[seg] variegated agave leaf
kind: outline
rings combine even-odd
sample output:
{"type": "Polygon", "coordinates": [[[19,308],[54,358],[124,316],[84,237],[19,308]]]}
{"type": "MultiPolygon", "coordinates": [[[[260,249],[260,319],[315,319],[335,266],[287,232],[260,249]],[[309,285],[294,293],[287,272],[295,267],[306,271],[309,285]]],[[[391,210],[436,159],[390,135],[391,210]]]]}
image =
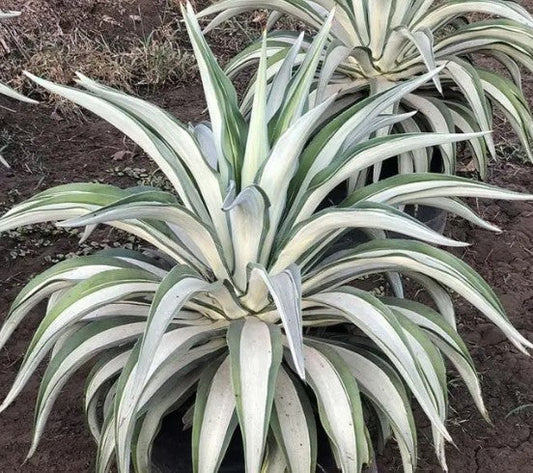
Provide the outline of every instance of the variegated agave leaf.
{"type": "Polygon", "coordinates": [[[37,83],[101,116],[141,146],[172,182],[174,193],[148,188],[121,189],[103,184],[70,184],[47,190],[11,209],[0,220],[0,231],[51,220],[64,227],[86,227],[85,238],[98,225],[107,224],[144,239],[151,251],[110,250],[60,263],[33,279],[17,296],[0,333],[1,348],[26,315],[43,300],[48,300],[46,312],[32,339],[17,376],[0,409],[10,406],[42,361],[49,361],[38,395],[31,455],[41,438],[47,418],[63,386],[80,366],[95,359],[86,383],[85,408],[88,425],[98,445],[96,471],[105,473],[116,463],[119,473],[150,472],[152,446],[163,417],[194,398],[194,407],[185,414],[185,425],[192,425],[192,457],[195,473],[216,473],[233,435],[242,434],[247,473],[317,471],[317,421],[323,426],[342,472],[357,473],[374,458],[362,402],[377,416],[383,441],[393,434],[399,446],[406,473],[415,471],[417,437],[410,403],[413,396],[431,421],[436,450],[443,465],[447,407],[445,358],[456,366],[484,416],[486,415],[472,358],[457,332],[450,289],[467,299],[493,322],[523,351],[533,346],[513,328],[495,294],[471,268],[435,245],[463,245],[429,229],[399,210],[403,205],[422,203],[446,209],[495,230],[459,200],[463,197],[525,199],[522,195],[456,177],[433,174],[403,175],[368,186],[350,195],[340,206],[317,210],[332,189],[355,173],[395,155],[479,136],[432,133],[399,134],[368,139],[376,130],[411,117],[390,112],[397,101],[434,76],[431,72],[348,108],[338,115],[334,97],[314,105],[310,92],[332,23],[330,18],[306,52],[295,46],[268,87],[267,47],[263,44],[253,111],[241,114],[234,87],[209,50],[189,5],[184,18],[198,59],[210,115],[210,123],[188,128],[154,105],[80,77],[81,88],[67,88],[30,75],[37,83]],[[373,273],[387,273],[395,284],[397,298],[380,298],[357,288],[357,280],[373,273]],[[400,297],[402,273],[426,289],[438,310],[400,297]],[[368,241],[336,254],[329,251],[332,243],[352,227],[368,232],[368,241]],[[412,241],[385,239],[387,230],[410,236],[412,241]],[[351,325],[354,336],[340,335],[339,325],[351,325]],[[294,59],[303,54],[301,65],[294,69],[294,59]]]}
{"type": "MultiPolygon", "coordinates": [[[[441,65],[443,69],[433,82],[404,97],[397,106],[397,112],[414,110],[419,113],[412,119],[388,128],[393,132],[429,131],[452,132],[457,129],[466,133],[492,129],[492,106],[499,108],[509,120],[529,157],[533,160],[531,141],[533,137],[533,123],[527,101],[521,89],[521,68],[533,71],[533,17],[516,2],[507,0],[437,1],[433,0],[371,1],[346,0],[340,1],[272,0],[253,2],[245,0],[221,0],[200,13],[201,17],[217,14],[207,28],[212,29],[228,18],[247,10],[262,8],[274,10],[271,23],[284,14],[297,18],[315,29],[319,29],[330,9],[336,6],[334,23],[329,34],[327,52],[321,59],[322,66],[317,78],[316,101],[337,92],[354,97],[348,103],[362,96],[375,95],[398,83],[441,65]],[[500,64],[508,75],[486,70],[483,62],[476,60],[481,57],[487,57],[500,64]]],[[[270,59],[268,76],[272,77],[295,43],[301,41],[297,33],[289,31],[272,31],[268,36],[267,54],[270,59]]],[[[491,135],[468,140],[470,150],[482,178],[486,177],[488,155],[496,154],[491,135]]],[[[398,172],[424,172],[431,168],[431,153],[423,150],[399,155],[398,172]]],[[[252,45],[233,59],[228,66],[228,73],[234,74],[259,58],[260,42],[252,45]]],[[[439,146],[444,161],[454,162],[456,150],[453,144],[439,146]]],[[[305,37],[301,44],[305,51],[313,38],[305,37]]],[[[249,107],[255,87],[251,87],[245,106],[249,107]]],[[[374,179],[380,178],[380,166],[375,166],[374,179]]],[[[298,64],[304,59],[301,53],[294,61],[298,64]]],[[[454,172],[448,165],[444,172],[454,172]]]]}

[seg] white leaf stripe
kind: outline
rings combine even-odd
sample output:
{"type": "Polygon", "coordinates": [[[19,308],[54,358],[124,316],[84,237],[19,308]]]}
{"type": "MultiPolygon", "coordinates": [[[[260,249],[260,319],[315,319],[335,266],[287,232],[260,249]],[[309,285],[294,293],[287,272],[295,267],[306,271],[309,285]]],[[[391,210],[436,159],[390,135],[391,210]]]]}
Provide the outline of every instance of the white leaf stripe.
{"type": "Polygon", "coordinates": [[[294,207],[297,211],[298,216],[294,221],[293,225],[311,216],[319,205],[335,187],[339,185],[357,172],[393,156],[409,152],[414,149],[476,138],[483,135],[477,134],[468,135],[466,134],[416,133],[414,134],[395,135],[379,138],[375,138],[357,146],[340,159],[316,175],[309,185],[309,190],[294,207]]]}
{"type": "Polygon", "coordinates": [[[353,209],[344,209],[324,211],[303,222],[296,227],[286,239],[286,246],[280,252],[275,265],[270,270],[275,272],[293,263],[298,262],[306,250],[317,247],[320,241],[340,228],[372,228],[397,232],[436,244],[441,244],[453,246],[465,246],[465,244],[440,236],[407,215],[385,207],[362,204],[353,209]]]}
{"type": "MultiPolygon", "coordinates": [[[[517,85],[521,79],[517,62],[532,68],[533,51],[530,47],[533,27],[533,18],[523,7],[501,0],[476,0],[463,2],[447,0],[435,6],[433,0],[418,0],[402,2],[380,2],[360,3],[353,0],[341,3],[329,1],[308,2],[297,0],[269,0],[256,3],[244,0],[229,0],[216,3],[199,14],[203,17],[216,12],[221,12],[209,25],[208,29],[235,15],[260,6],[273,9],[275,18],[286,13],[318,30],[320,23],[315,20],[314,14],[323,19],[336,5],[335,20],[328,37],[331,49],[322,54],[321,75],[315,78],[321,99],[326,91],[344,89],[346,94],[356,84],[372,95],[372,83],[378,74],[396,82],[414,77],[440,63],[451,61],[454,72],[433,77],[434,87],[427,86],[416,92],[419,97],[427,98],[443,91],[445,97],[459,88],[463,94],[459,100],[476,114],[481,129],[486,130],[492,113],[479,102],[494,98],[494,93],[478,89],[477,69],[467,65],[461,72],[453,63],[471,60],[470,54],[482,54],[494,57],[508,69],[517,85]],[[349,53],[343,58],[337,59],[332,51],[344,49],[349,53]],[[474,17],[468,22],[458,19],[474,17]],[[487,16],[496,18],[487,21],[487,16]]],[[[290,47],[296,43],[296,36],[290,32],[270,31],[267,53],[272,60],[270,68],[275,71],[290,47]]],[[[257,58],[257,42],[235,58],[229,67],[232,72],[240,70],[257,58]]],[[[524,137],[527,132],[527,123],[514,122],[514,126],[528,155],[533,159],[529,143],[524,137]]],[[[489,152],[493,153],[494,149],[490,137],[485,136],[489,152]]],[[[435,101],[447,107],[440,96],[435,101]]],[[[425,120],[420,116],[416,120],[421,126],[425,120]]],[[[302,47],[308,51],[308,41],[304,41],[302,47]]],[[[499,85],[500,93],[505,93],[505,86],[499,85]]],[[[351,101],[357,101],[359,96],[353,95],[351,101]]],[[[449,152],[456,145],[446,146],[449,152]]],[[[483,151],[483,160],[487,160],[486,151],[483,151]]]]}
{"type": "Polygon", "coordinates": [[[386,301],[399,316],[407,317],[413,322],[425,329],[438,347],[450,360],[455,366],[463,378],[477,405],[481,413],[487,418],[487,414],[481,394],[481,390],[475,367],[468,351],[464,343],[454,330],[441,320],[440,314],[434,312],[426,306],[410,301],[391,299],[386,301]]]}
{"type": "MultiPolygon", "coordinates": [[[[187,364],[191,362],[185,355],[189,355],[194,362],[197,356],[204,356],[203,352],[197,349],[197,355],[189,351],[193,345],[199,343],[204,339],[208,339],[225,328],[225,322],[176,329],[161,335],[161,324],[168,325],[165,320],[158,320],[157,310],[149,322],[136,354],[133,368],[126,374],[122,373],[123,384],[119,390],[116,403],[115,421],[117,426],[117,461],[122,471],[127,471],[129,466],[131,445],[133,434],[135,416],[155,393],[162,383],[168,379],[168,374],[163,370],[170,367],[174,373],[178,371],[172,363],[177,357],[181,363],[187,364]],[[154,350],[151,345],[157,337],[160,341],[154,350]]],[[[214,347],[204,346],[207,355],[220,347],[213,339],[214,347]]],[[[168,315],[163,312],[162,316],[168,315]]]]}
{"type": "Polygon", "coordinates": [[[193,456],[194,472],[199,473],[215,473],[219,467],[231,438],[237,425],[237,420],[235,400],[232,383],[230,367],[230,358],[226,357],[220,365],[206,369],[202,376],[197,392],[197,398],[195,404],[193,427],[193,456]]]}
{"type": "Polygon", "coordinates": [[[247,473],[260,473],[261,466],[273,401],[276,379],[282,356],[281,335],[278,329],[254,318],[248,318],[243,321],[232,322],[228,331],[228,343],[230,351],[231,369],[238,415],[244,442],[244,454],[247,473]]]}
{"type": "Polygon", "coordinates": [[[32,279],[20,292],[12,305],[0,332],[0,347],[2,347],[27,314],[41,301],[60,290],[68,288],[81,281],[104,271],[131,267],[126,263],[116,260],[94,256],[82,257],[75,260],[67,260],[56,265],[32,279]]]}
{"type": "Polygon", "coordinates": [[[38,102],[23,95],[9,87],[1,83],[0,84],[0,94],[2,94],[10,98],[18,100],[24,102],[33,104],[37,104],[38,102]]]}
{"type": "Polygon", "coordinates": [[[164,335],[163,343],[176,343],[175,348],[167,349],[163,355],[160,351],[156,357],[157,367],[150,376],[136,409],[136,413],[141,413],[149,409],[155,395],[172,379],[177,379],[191,371],[196,371],[198,376],[207,363],[211,361],[221,354],[225,347],[221,326],[202,332],[197,335],[193,333],[191,337],[189,332],[187,341],[183,342],[183,333],[178,335],[177,330],[173,330],[164,335]],[[209,338],[207,343],[201,343],[209,338]],[[191,345],[199,345],[191,348],[191,345]]]}
{"type": "Polygon", "coordinates": [[[257,263],[260,257],[261,247],[266,231],[269,226],[269,210],[270,204],[267,195],[256,185],[244,188],[235,198],[230,193],[224,204],[224,211],[228,213],[231,229],[235,265],[233,273],[234,283],[241,291],[245,291],[247,284],[247,265],[257,263]]]}
{"type": "MultiPolygon", "coordinates": [[[[452,255],[422,243],[395,240],[394,250],[388,242],[384,248],[383,242],[375,241],[360,246],[354,254],[354,258],[346,257],[334,264],[329,268],[323,268],[320,274],[320,280],[325,281],[329,280],[336,285],[354,278],[361,269],[357,267],[358,263],[365,268],[362,272],[367,274],[373,272],[379,267],[378,271],[389,270],[403,270],[419,273],[428,276],[449,287],[461,295],[482,312],[506,334],[515,346],[522,351],[533,346],[530,342],[521,335],[509,322],[497,297],[487,284],[474,270],[452,255]],[[331,280],[327,273],[336,275],[331,280]],[[371,256],[372,262],[368,259],[364,260],[367,256],[371,256]],[[330,268],[334,268],[330,273],[330,268]]],[[[303,290],[304,296],[310,287],[318,283],[318,279],[303,282],[303,290]]]]}
{"type": "Polygon", "coordinates": [[[179,188],[184,190],[179,194],[185,204],[190,202],[192,207],[199,216],[205,219],[206,214],[201,198],[205,198],[208,203],[208,208],[214,220],[219,211],[222,198],[215,175],[200,151],[195,141],[181,124],[156,106],[102,86],[82,75],[78,75],[80,84],[97,95],[122,108],[140,121],[155,129],[160,136],[175,153],[179,159],[172,159],[173,165],[177,167],[180,184],[179,188]],[[187,180],[188,176],[187,170],[194,176],[202,176],[202,179],[187,180]],[[195,185],[200,186],[201,194],[196,191],[195,185]],[[180,160],[184,162],[184,167],[180,165],[180,160]]]}
{"type": "Polygon", "coordinates": [[[159,220],[179,227],[184,233],[181,237],[186,237],[193,241],[205,260],[216,273],[223,279],[228,276],[227,262],[222,255],[221,244],[212,230],[206,226],[193,214],[177,205],[167,205],[151,201],[135,201],[130,203],[130,198],[105,207],[79,217],[63,222],[59,225],[66,227],[82,226],[113,221],[129,220],[134,218],[159,220]]]}
{"type": "Polygon", "coordinates": [[[262,279],[273,299],[283,326],[296,371],[301,379],[305,379],[305,370],[303,352],[303,336],[301,302],[301,275],[299,267],[291,264],[288,268],[279,273],[270,276],[264,268],[256,266],[252,267],[252,273],[255,273],[262,279]]]}
{"type": "Polygon", "coordinates": [[[259,66],[256,84],[248,134],[245,154],[243,159],[241,187],[245,188],[253,184],[255,180],[257,173],[268,155],[269,150],[268,129],[268,123],[266,118],[267,98],[267,57],[266,50],[266,31],[263,36],[263,41],[259,66]]]}
{"type": "Polygon", "coordinates": [[[404,460],[404,468],[406,472],[415,470],[416,465],[416,435],[414,427],[414,422],[407,396],[402,385],[393,373],[391,369],[385,370],[385,366],[372,361],[373,355],[369,352],[359,353],[337,345],[335,349],[346,362],[359,385],[362,392],[371,399],[392,424],[398,442],[403,445],[408,454],[404,460]],[[407,464],[410,468],[405,468],[407,464]]]}
{"type": "MultiPolygon", "coordinates": [[[[0,219],[0,231],[6,231],[20,226],[79,217],[85,215],[121,200],[123,198],[134,199],[135,194],[139,194],[135,188],[125,191],[114,187],[96,184],[73,184],[56,187],[43,192],[26,202],[15,207],[0,219]]],[[[166,224],[156,225],[153,221],[149,224],[144,221],[140,221],[135,220],[108,222],[112,226],[129,232],[150,243],[164,251],[175,260],[186,262],[194,267],[201,264],[191,253],[176,241],[166,224]]],[[[159,193],[167,197],[171,194],[159,193]]]]}
{"type": "Polygon", "coordinates": [[[219,165],[225,185],[228,185],[230,180],[236,178],[235,171],[240,168],[242,159],[242,148],[245,144],[244,120],[238,109],[236,93],[228,78],[223,73],[203,37],[191,5],[182,6],[182,12],[193,47],[200,71],[213,129],[215,142],[219,158],[219,165]]]}
{"type": "Polygon", "coordinates": [[[134,141],[139,144],[164,172],[175,187],[186,200],[188,195],[183,191],[179,169],[177,169],[176,162],[173,154],[164,143],[133,117],[126,113],[119,107],[106,100],[86,92],[72,88],[58,85],[35,76],[26,72],[27,76],[41,86],[56,94],[60,95],[101,116],[118,129],[127,135],[134,141]]]}
{"type": "Polygon", "coordinates": [[[285,369],[281,366],[277,378],[273,412],[272,427],[278,443],[281,447],[291,472],[296,473],[311,473],[316,471],[317,446],[316,429],[312,411],[306,394],[302,387],[297,385],[298,381],[292,379],[285,369]]]}
{"type": "Polygon", "coordinates": [[[343,472],[352,473],[359,472],[365,460],[364,451],[367,447],[364,433],[362,429],[361,420],[362,413],[358,389],[354,378],[350,375],[340,358],[336,359],[333,353],[327,348],[310,346],[306,343],[304,350],[306,365],[307,379],[317,398],[319,405],[319,412],[322,423],[339,457],[338,459],[343,472]]]}
{"type": "Polygon", "coordinates": [[[112,415],[114,419],[115,429],[115,445],[118,468],[122,471],[128,471],[131,461],[131,456],[137,416],[146,412],[154,398],[162,387],[169,381],[183,376],[217,355],[224,344],[220,339],[216,339],[215,334],[219,334],[225,326],[213,323],[211,327],[207,326],[179,328],[168,332],[164,335],[159,349],[153,358],[152,371],[140,390],[135,390],[137,367],[141,350],[141,342],[137,343],[119,377],[112,415]],[[202,340],[213,338],[214,339],[202,345],[202,340]],[[192,348],[196,343],[200,346],[192,348]]]}
{"type": "Polygon", "coordinates": [[[97,364],[93,367],[86,380],[84,392],[84,403],[86,416],[91,433],[95,439],[99,442],[102,434],[98,417],[98,406],[101,398],[107,386],[107,383],[113,378],[119,375],[121,371],[124,367],[131,353],[131,349],[118,353],[110,352],[105,357],[101,357],[97,364]]]}

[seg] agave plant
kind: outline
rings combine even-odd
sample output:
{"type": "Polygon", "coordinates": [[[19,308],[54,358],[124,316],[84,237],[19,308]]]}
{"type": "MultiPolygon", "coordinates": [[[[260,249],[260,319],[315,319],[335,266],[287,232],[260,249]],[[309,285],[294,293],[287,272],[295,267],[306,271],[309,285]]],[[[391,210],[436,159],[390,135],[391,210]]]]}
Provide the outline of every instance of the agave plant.
{"type": "Polygon", "coordinates": [[[456,177],[430,174],[399,176],[370,185],[349,196],[341,206],[316,211],[329,192],[349,174],[402,152],[473,137],[453,134],[420,133],[364,139],[377,130],[407,117],[385,113],[395,102],[432,77],[433,72],[358,103],[324,125],[322,119],[334,105],[335,96],[312,107],[308,98],[331,24],[328,20],[295,72],[289,57],[272,80],[277,86],[267,91],[267,48],[264,42],[252,115],[245,116],[239,111],[235,89],[207,46],[190,6],[183,14],[200,68],[212,126],[187,127],[154,105],[80,77],[81,89],[62,86],[29,75],[40,85],[103,117],[141,146],[172,182],[175,193],[149,188],[121,189],[105,184],[69,184],[50,189],[11,209],[0,220],[0,231],[45,221],[56,221],[60,227],[84,227],[86,239],[98,224],[107,224],[144,239],[152,247],[143,253],[116,249],[60,262],[32,280],[19,294],[0,333],[2,347],[22,320],[41,301],[48,298],[48,306],[1,410],[12,403],[40,363],[50,356],[39,390],[31,455],[35,450],[57,396],[71,375],[88,360],[96,360],[86,382],[85,409],[88,425],[98,445],[96,471],[107,472],[115,460],[119,472],[150,472],[151,447],[163,417],[193,399],[192,410],[185,411],[185,424],[192,424],[192,459],[195,473],[217,472],[232,436],[241,431],[246,472],[315,472],[317,467],[317,421],[327,433],[334,457],[343,473],[355,473],[374,460],[367,422],[376,417],[383,441],[395,435],[406,472],[415,471],[417,437],[410,402],[414,396],[432,423],[436,451],[444,466],[444,441],[450,438],[446,428],[447,393],[444,357],[450,360],[464,380],[482,413],[486,415],[473,362],[456,329],[452,299],[446,287],[463,296],[491,319],[522,352],[533,346],[513,328],[495,294],[473,269],[436,245],[463,245],[427,228],[398,209],[412,202],[446,207],[486,228],[496,229],[476,216],[458,197],[525,198],[521,195],[456,177]],[[395,297],[380,297],[357,287],[357,280],[376,273],[388,274],[395,297]],[[426,289],[436,304],[434,309],[402,297],[401,273],[426,289]],[[367,232],[366,242],[336,253],[330,250],[335,240],[352,227],[367,232]],[[411,236],[418,241],[385,239],[388,230],[411,236]]]}
{"type": "MultiPolygon", "coordinates": [[[[213,28],[228,18],[248,10],[262,8],[276,10],[269,22],[270,27],[285,13],[315,29],[319,29],[331,9],[336,6],[334,22],[328,40],[328,54],[324,53],[321,70],[317,77],[317,100],[341,90],[347,103],[378,93],[437,66],[444,66],[440,75],[418,90],[403,97],[398,107],[399,112],[417,110],[417,115],[394,125],[392,132],[417,132],[421,131],[452,132],[457,129],[467,132],[490,130],[492,126],[493,105],[501,109],[519,137],[529,157],[533,159],[530,141],[533,136],[533,126],[527,101],[521,89],[521,66],[533,71],[533,17],[513,0],[443,0],[364,1],[354,0],[268,0],[252,2],[245,0],[222,0],[199,13],[203,17],[218,13],[206,30],[213,28]],[[489,57],[501,64],[510,75],[512,80],[496,70],[489,70],[475,64],[474,58],[481,56],[489,57]]],[[[432,150],[419,150],[399,156],[398,168],[401,173],[443,168],[448,174],[455,171],[456,148],[452,143],[438,147],[440,158],[432,163],[432,150]]],[[[271,31],[268,43],[269,75],[274,76],[294,44],[301,44],[305,52],[313,38],[289,31],[271,31]]],[[[491,134],[480,138],[473,138],[468,143],[481,177],[486,178],[488,156],[496,154],[491,134]]],[[[235,57],[226,68],[230,74],[235,74],[260,57],[261,43],[257,42],[235,57]]],[[[374,181],[380,177],[380,165],[374,168],[374,181]]],[[[244,106],[250,106],[253,87],[244,106]]],[[[294,63],[299,64],[304,58],[303,52],[294,63]]]]}

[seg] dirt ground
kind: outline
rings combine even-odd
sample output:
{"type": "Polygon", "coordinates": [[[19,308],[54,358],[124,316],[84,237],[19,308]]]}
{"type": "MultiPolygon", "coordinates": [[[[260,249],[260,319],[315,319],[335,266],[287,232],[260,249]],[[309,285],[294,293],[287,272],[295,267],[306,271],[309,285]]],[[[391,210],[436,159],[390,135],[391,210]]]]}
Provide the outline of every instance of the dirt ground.
{"type": "MultiPolygon", "coordinates": [[[[66,182],[94,180],[128,186],[137,183],[161,183],[161,177],[134,146],[102,121],[58,108],[54,103],[32,106],[1,101],[16,114],[0,106],[0,130],[6,130],[2,140],[9,144],[3,155],[12,166],[11,171],[0,170],[0,212],[40,190],[66,182]]],[[[513,349],[497,329],[483,318],[464,301],[458,301],[460,328],[476,362],[482,378],[486,403],[493,422],[492,426],[481,420],[465,388],[449,373],[451,406],[449,427],[456,444],[448,447],[449,470],[455,473],[533,473],[533,362],[513,349]]],[[[478,229],[457,219],[450,219],[447,234],[471,242],[472,246],[458,254],[484,276],[501,298],[510,318],[526,337],[533,341],[533,203],[480,202],[473,202],[481,215],[505,230],[500,236],[478,229]]],[[[95,448],[84,424],[81,399],[83,377],[81,372],[64,390],[51,417],[40,447],[34,457],[24,463],[30,441],[34,402],[39,382],[35,376],[13,406],[0,416],[0,473],[66,472],[79,473],[91,472],[95,448]]],[[[156,29],[170,20],[160,14],[162,7],[171,12],[172,0],[99,0],[3,0],[1,7],[28,9],[36,13],[66,11],[58,24],[64,36],[70,34],[83,22],[86,31],[101,31],[107,43],[120,42],[120,37],[140,38],[146,30],[156,29]],[[144,31],[139,26],[132,15],[143,17],[144,31]]],[[[96,242],[79,247],[76,235],[45,226],[0,236],[0,314],[4,314],[24,283],[54,261],[110,244],[118,238],[126,244],[135,244],[112,232],[100,233],[96,242]]],[[[205,117],[202,93],[195,81],[166,81],[162,86],[134,89],[172,112],[183,121],[197,121],[205,117]]],[[[518,147],[506,133],[499,132],[499,147],[504,159],[491,167],[490,182],[512,189],[533,193],[533,167],[508,156],[518,147]]],[[[6,394],[39,317],[39,310],[35,312],[0,353],[0,399],[6,394]]],[[[440,472],[430,446],[428,422],[420,414],[420,472],[440,472]]],[[[395,446],[390,445],[379,459],[379,473],[401,472],[395,446]]],[[[220,49],[236,47],[240,39],[229,44],[218,43],[220,49]]],[[[24,26],[28,32],[39,26],[30,22],[24,26]]],[[[69,64],[64,64],[60,76],[70,71],[69,64]]],[[[533,92],[530,78],[525,85],[533,92]]],[[[106,58],[115,60],[114,53],[106,58]]]]}

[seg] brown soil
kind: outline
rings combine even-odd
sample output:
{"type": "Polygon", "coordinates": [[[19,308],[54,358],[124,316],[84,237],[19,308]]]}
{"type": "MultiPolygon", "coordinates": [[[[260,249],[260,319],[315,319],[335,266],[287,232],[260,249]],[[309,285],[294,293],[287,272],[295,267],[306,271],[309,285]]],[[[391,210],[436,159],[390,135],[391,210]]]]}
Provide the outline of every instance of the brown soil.
{"type": "MultiPolygon", "coordinates": [[[[472,352],[482,377],[486,403],[494,425],[488,425],[481,419],[463,386],[453,381],[454,373],[449,374],[451,407],[449,427],[457,446],[447,448],[450,471],[456,473],[533,473],[533,365],[530,359],[518,353],[504,338],[502,334],[463,301],[458,301],[460,329],[472,352]]],[[[153,167],[137,149],[117,132],[99,120],[80,116],[67,119],[50,106],[37,107],[1,102],[17,111],[13,114],[0,106],[0,130],[5,129],[11,143],[3,155],[13,168],[10,172],[0,168],[0,211],[44,188],[72,181],[99,180],[124,186],[133,185],[141,179],[156,179],[151,174],[153,167]]],[[[459,255],[481,273],[501,297],[511,320],[529,339],[533,340],[533,203],[475,203],[481,215],[503,228],[504,232],[497,236],[454,219],[450,221],[447,233],[474,244],[459,255]]],[[[0,416],[0,473],[63,472],[83,473],[92,471],[94,445],[84,425],[81,400],[83,377],[80,373],[64,390],[50,419],[41,445],[34,457],[23,464],[30,442],[34,403],[39,381],[35,376],[12,407],[0,416]]],[[[0,313],[4,314],[23,284],[33,275],[43,270],[54,259],[78,250],[75,236],[40,227],[23,233],[0,237],[0,313]]],[[[202,119],[204,107],[201,90],[196,85],[162,90],[150,98],[185,121],[202,119]]],[[[0,399],[4,396],[13,378],[39,317],[37,310],[0,353],[0,399]]],[[[533,166],[503,162],[492,167],[491,182],[512,189],[533,192],[533,166]]],[[[420,472],[441,472],[432,453],[427,422],[419,415],[420,435],[420,472]]],[[[114,8],[102,10],[107,15],[118,20],[142,4],[145,19],[163,1],[121,1],[127,6],[126,13],[114,8]]],[[[380,459],[380,473],[401,472],[395,447],[389,446],[380,459]]],[[[10,0],[8,7],[29,2],[10,0]]],[[[113,240],[113,236],[106,233],[101,240],[113,240]]],[[[113,2],[97,2],[105,7],[113,2]]],[[[49,3],[70,4],[57,0],[49,3]]],[[[103,27],[105,34],[114,34],[103,27]]]]}

